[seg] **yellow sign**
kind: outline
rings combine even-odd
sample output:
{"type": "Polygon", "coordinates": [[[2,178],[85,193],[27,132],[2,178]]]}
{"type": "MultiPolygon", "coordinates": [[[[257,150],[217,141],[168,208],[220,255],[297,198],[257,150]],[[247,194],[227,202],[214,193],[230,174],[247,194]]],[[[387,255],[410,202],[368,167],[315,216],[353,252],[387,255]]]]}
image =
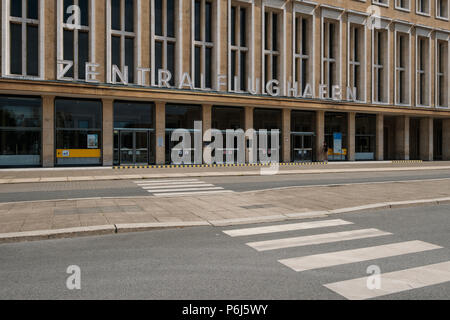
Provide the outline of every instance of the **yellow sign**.
{"type": "Polygon", "coordinates": [[[333,153],[333,149],[331,148],[329,148],[328,151],[328,155],[347,155],[347,150],[346,148],[342,148],[342,154],[337,153],[333,153]]]}
{"type": "Polygon", "coordinates": [[[57,158],[100,158],[101,156],[101,149],[58,149],[57,148],[56,153],[57,158]]]}

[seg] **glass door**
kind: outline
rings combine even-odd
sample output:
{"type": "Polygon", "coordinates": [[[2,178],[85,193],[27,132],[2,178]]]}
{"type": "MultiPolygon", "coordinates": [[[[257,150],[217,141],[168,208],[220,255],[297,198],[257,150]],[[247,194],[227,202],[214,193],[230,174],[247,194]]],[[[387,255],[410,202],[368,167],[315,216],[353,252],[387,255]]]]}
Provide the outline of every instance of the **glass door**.
{"type": "Polygon", "coordinates": [[[146,131],[135,131],[134,134],[134,158],[135,156],[134,163],[136,164],[145,165],[149,163],[148,154],[148,145],[149,147],[148,138],[148,132],[146,131]]]}
{"type": "Polygon", "coordinates": [[[313,162],[313,152],[314,138],[313,134],[292,134],[291,143],[291,161],[296,162],[313,162]]]}
{"type": "Polygon", "coordinates": [[[131,165],[135,164],[134,157],[135,150],[134,149],[134,132],[126,131],[120,131],[120,164],[123,165],[131,165]]]}

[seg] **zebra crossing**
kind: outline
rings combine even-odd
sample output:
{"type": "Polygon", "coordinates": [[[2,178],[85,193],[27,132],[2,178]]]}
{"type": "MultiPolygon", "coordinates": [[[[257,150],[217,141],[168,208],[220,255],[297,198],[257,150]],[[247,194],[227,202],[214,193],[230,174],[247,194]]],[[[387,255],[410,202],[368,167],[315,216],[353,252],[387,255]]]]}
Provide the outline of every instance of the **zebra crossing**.
{"type": "MultiPolygon", "coordinates": [[[[250,242],[246,242],[246,245],[260,252],[272,250],[341,242],[360,239],[373,238],[375,242],[385,236],[393,234],[373,228],[336,232],[325,232],[301,236],[301,231],[323,228],[355,226],[353,222],[337,219],[327,219],[307,222],[278,224],[260,227],[243,228],[222,230],[227,235],[234,238],[267,235],[286,232],[300,232],[300,237],[281,237],[277,239],[250,242]]],[[[372,288],[367,285],[368,276],[359,278],[323,284],[323,286],[348,299],[359,300],[380,297],[391,294],[448,282],[450,281],[450,261],[426,265],[381,274],[382,281],[380,288],[372,288]]],[[[364,262],[379,259],[385,259],[442,249],[444,247],[418,240],[406,241],[394,242],[354,249],[330,252],[294,257],[288,257],[278,260],[279,263],[298,273],[324,268],[338,267],[342,266],[347,267],[354,263],[364,262]]]]}
{"type": "Polygon", "coordinates": [[[231,190],[226,190],[222,187],[217,186],[213,184],[204,182],[198,179],[189,179],[157,179],[134,181],[139,187],[156,197],[172,197],[181,196],[204,195],[220,193],[231,193],[231,190]]]}

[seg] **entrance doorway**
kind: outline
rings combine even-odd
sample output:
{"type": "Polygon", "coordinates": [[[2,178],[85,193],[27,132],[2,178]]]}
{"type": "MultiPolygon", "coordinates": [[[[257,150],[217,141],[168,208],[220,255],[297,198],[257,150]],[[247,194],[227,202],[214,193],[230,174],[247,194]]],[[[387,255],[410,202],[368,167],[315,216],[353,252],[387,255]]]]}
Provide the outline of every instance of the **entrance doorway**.
{"type": "Polygon", "coordinates": [[[291,132],[291,158],[293,162],[313,162],[313,157],[314,151],[313,153],[314,139],[314,133],[310,132],[311,133],[299,132],[291,132]]]}
{"type": "Polygon", "coordinates": [[[145,165],[149,164],[151,156],[149,151],[152,150],[150,140],[152,130],[114,130],[114,142],[115,140],[114,152],[120,165],[145,165]]]}

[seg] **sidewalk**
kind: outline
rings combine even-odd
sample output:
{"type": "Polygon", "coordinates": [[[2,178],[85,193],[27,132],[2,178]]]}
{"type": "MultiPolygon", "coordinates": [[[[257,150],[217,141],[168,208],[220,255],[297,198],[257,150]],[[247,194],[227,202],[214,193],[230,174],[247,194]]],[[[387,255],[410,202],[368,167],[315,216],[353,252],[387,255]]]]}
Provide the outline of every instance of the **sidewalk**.
{"type": "MultiPolygon", "coordinates": [[[[263,172],[268,169],[268,166],[256,166],[247,165],[243,166],[219,167],[196,167],[190,166],[174,168],[117,169],[101,167],[87,168],[63,168],[41,169],[0,169],[0,184],[21,183],[48,182],[85,181],[131,179],[146,179],[169,178],[225,176],[259,175],[263,172]]],[[[385,161],[387,162],[341,162],[294,164],[288,164],[280,165],[278,174],[306,174],[329,173],[362,172],[388,171],[427,170],[450,169],[450,161],[430,162],[405,161],[397,162],[385,161]]]]}
{"type": "Polygon", "coordinates": [[[327,187],[288,188],[282,190],[260,191],[191,197],[163,198],[145,197],[123,198],[103,198],[75,200],[24,202],[0,204],[0,242],[31,240],[82,235],[123,232],[168,227],[182,227],[196,225],[210,225],[219,226],[233,224],[308,218],[349,211],[348,207],[367,206],[350,210],[357,211],[373,207],[386,208],[411,204],[391,203],[401,201],[416,201],[415,205],[422,203],[416,200],[433,199],[432,203],[450,203],[450,180],[439,181],[403,182],[376,184],[364,184],[327,187]]]}

